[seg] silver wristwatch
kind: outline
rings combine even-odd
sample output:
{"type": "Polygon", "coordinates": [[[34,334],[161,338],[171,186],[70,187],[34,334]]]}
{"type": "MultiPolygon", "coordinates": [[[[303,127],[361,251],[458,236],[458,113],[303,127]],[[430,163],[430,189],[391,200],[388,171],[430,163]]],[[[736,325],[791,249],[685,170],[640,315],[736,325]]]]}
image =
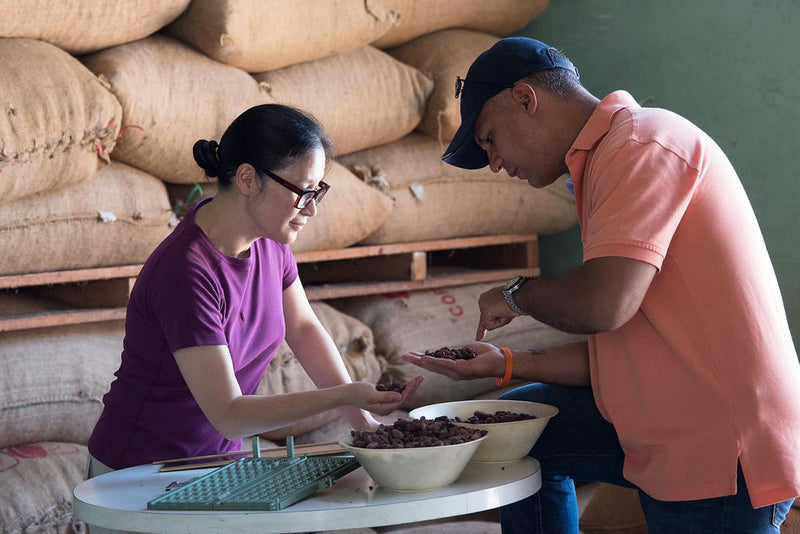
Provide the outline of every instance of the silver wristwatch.
{"type": "Polygon", "coordinates": [[[502,293],[507,304],[511,310],[520,315],[527,315],[527,313],[518,306],[514,300],[513,293],[519,289],[529,278],[522,276],[518,276],[508,282],[507,282],[503,288],[502,293]]]}

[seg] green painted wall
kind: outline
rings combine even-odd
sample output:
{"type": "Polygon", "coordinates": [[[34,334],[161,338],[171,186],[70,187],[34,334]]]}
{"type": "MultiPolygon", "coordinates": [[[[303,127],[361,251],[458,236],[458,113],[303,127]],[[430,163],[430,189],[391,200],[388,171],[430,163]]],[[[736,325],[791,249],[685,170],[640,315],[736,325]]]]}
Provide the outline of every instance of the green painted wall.
{"type": "MultiPolygon", "coordinates": [[[[517,34],[534,37],[563,50],[579,68],[584,85],[599,98],[617,89],[625,89],[644,105],[667,108],[691,120],[718,142],[735,166],[752,203],[777,274],[796,348],[800,339],[800,127],[800,0],[551,0],[546,12],[517,34]]],[[[559,235],[541,238],[542,269],[545,274],[555,274],[580,261],[580,233],[576,227],[559,235]]]]}

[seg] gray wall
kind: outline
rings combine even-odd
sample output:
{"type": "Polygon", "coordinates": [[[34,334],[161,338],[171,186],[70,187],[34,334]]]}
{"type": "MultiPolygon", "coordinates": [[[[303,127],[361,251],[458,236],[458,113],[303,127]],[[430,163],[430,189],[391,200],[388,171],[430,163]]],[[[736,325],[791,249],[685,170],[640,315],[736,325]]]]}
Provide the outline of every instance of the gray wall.
{"type": "MultiPolygon", "coordinates": [[[[800,0],[551,0],[545,13],[517,34],[539,39],[563,50],[579,68],[584,85],[599,98],[617,89],[625,89],[645,105],[670,109],[694,122],[718,142],[736,167],[758,218],[779,281],[796,348],[800,339],[800,187],[798,172],[800,158],[800,0]]],[[[561,234],[541,239],[543,273],[554,275],[580,260],[580,235],[577,227],[561,234]]]]}

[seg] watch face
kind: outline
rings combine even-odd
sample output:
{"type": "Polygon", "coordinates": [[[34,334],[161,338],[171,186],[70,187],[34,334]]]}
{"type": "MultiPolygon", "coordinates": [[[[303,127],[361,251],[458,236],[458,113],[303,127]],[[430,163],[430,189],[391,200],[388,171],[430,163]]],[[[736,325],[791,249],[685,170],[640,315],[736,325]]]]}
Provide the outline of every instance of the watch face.
{"type": "Polygon", "coordinates": [[[503,289],[507,291],[510,290],[519,284],[523,277],[522,276],[518,276],[508,282],[507,282],[503,289]]]}

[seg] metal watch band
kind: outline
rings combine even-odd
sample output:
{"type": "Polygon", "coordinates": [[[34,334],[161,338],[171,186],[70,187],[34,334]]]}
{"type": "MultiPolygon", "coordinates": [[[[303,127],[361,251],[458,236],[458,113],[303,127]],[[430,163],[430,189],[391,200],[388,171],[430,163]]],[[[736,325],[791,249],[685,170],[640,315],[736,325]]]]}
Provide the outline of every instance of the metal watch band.
{"type": "Polygon", "coordinates": [[[520,315],[527,315],[527,313],[518,306],[515,302],[513,298],[513,294],[508,290],[502,292],[505,300],[510,309],[516,313],[520,315]]]}

